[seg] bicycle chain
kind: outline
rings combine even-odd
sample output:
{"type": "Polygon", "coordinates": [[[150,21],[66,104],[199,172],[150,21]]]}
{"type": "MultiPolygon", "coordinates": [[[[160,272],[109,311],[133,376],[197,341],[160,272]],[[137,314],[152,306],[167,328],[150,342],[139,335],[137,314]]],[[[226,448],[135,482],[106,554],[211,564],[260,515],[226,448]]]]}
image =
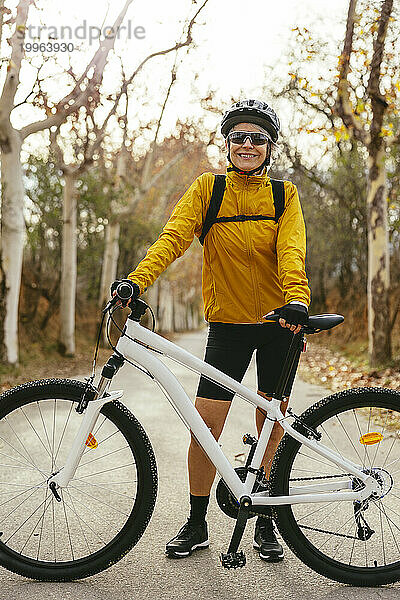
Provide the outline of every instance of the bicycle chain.
{"type": "MultiPolygon", "coordinates": [[[[298,524],[299,528],[316,531],[350,539],[360,540],[358,537],[339,533],[312,527],[298,524]]],[[[320,476],[301,478],[294,478],[289,481],[298,481],[311,480],[320,479],[335,478],[339,478],[347,476],[353,476],[349,473],[343,473],[345,474],[340,474],[325,476],[320,476]]]]}
{"type": "Polygon", "coordinates": [[[357,540],[361,539],[357,537],[330,531],[303,525],[298,524],[299,528],[311,530],[329,534],[350,539],[353,539],[357,540]]]}
{"type": "MultiPolygon", "coordinates": [[[[289,480],[290,482],[295,481],[305,481],[321,479],[339,478],[348,476],[352,475],[348,473],[343,473],[345,474],[340,474],[321,476],[308,477],[298,478],[292,478],[289,480]]],[[[339,536],[342,537],[347,537],[351,539],[360,539],[353,536],[349,536],[344,534],[340,534],[325,530],[323,530],[306,526],[300,526],[303,528],[308,529],[339,536]]],[[[259,512],[255,512],[250,510],[249,514],[253,516],[259,516],[263,514],[259,512]]],[[[269,482],[265,482],[268,483],[266,492],[269,487],[269,482]]],[[[270,505],[271,507],[274,505],[270,505]]]]}
{"type": "MultiPolygon", "coordinates": [[[[292,478],[289,480],[290,482],[297,481],[305,481],[325,479],[340,478],[349,476],[353,475],[349,473],[344,473],[342,474],[338,474],[322,476],[317,476],[297,478],[292,478]]],[[[351,539],[359,540],[359,538],[355,536],[352,536],[312,527],[298,524],[299,528],[306,529],[319,532],[346,538],[351,539]]],[[[261,491],[268,491],[270,487],[268,480],[263,482],[258,482],[259,489],[258,487],[254,492],[261,491]],[[266,490],[259,490],[260,487],[264,487],[266,490]]],[[[249,516],[262,516],[263,512],[256,512],[249,509],[249,516]]],[[[232,502],[233,498],[231,497],[231,502],[233,507],[237,509],[237,504],[232,502]]],[[[270,507],[275,506],[273,505],[269,505],[270,507]]]]}
{"type": "Polygon", "coordinates": [[[353,475],[349,473],[345,473],[343,474],[339,474],[323,476],[306,477],[302,478],[293,478],[288,481],[297,481],[321,479],[334,478],[338,478],[347,476],[351,476],[353,475]]]}

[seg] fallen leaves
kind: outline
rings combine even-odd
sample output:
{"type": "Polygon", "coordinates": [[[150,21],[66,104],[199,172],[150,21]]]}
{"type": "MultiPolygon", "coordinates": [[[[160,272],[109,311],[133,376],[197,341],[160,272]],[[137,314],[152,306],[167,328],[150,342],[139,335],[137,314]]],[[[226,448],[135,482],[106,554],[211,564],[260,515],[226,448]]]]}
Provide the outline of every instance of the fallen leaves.
{"type": "Polygon", "coordinates": [[[308,339],[307,352],[302,354],[299,371],[299,375],[306,381],[323,385],[334,391],[339,391],[343,389],[354,387],[371,387],[375,386],[386,387],[393,389],[400,389],[400,374],[397,369],[389,368],[380,371],[364,372],[360,367],[356,366],[343,356],[319,344],[314,344],[308,339]]]}

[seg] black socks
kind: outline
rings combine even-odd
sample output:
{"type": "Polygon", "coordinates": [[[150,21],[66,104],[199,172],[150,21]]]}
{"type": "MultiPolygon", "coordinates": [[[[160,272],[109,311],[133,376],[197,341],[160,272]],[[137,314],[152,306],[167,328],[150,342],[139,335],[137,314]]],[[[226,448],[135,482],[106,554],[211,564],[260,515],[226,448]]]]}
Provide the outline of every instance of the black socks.
{"type": "Polygon", "coordinates": [[[270,526],[271,527],[273,526],[272,517],[272,510],[270,506],[266,507],[264,507],[265,514],[260,515],[257,517],[256,526],[257,527],[261,526],[262,527],[266,525],[270,526]]]}
{"type": "Polygon", "coordinates": [[[195,496],[190,493],[190,512],[189,521],[195,524],[201,524],[205,522],[205,519],[209,502],[210,496],[195,496]]]}

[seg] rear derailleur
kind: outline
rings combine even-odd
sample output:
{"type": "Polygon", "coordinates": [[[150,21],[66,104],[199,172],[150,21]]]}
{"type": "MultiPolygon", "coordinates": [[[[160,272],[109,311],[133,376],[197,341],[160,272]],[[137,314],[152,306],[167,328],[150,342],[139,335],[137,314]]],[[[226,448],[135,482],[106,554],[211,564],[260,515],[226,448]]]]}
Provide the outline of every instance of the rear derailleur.
{"type": "MultiPolygon", "coordinates": [[[[365,511],[369,508],[369,503],[368,499],[360,501],[354,501],[353,503],[354,515],[357,527],[357,538],[363,541],[367,541],[375,532],[375,531],[371,529],[364,516],[365,511]]],[[[357,490],[362,486],[362,482],[358,478],[354,478],[352,484],[352,489],[357,490]]]]}

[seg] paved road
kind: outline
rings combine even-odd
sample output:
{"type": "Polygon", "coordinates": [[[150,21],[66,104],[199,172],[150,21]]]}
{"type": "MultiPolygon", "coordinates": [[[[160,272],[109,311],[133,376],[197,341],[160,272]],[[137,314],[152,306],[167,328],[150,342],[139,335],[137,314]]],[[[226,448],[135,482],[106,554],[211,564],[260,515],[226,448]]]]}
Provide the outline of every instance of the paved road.
{"type": "MultiPolygon", "coordinates": [[[[0,568],[0,599],[51,599],[98,600],[165,598],[177,600],[206,599],[230,600],[236,598],[251,600],[276,598],[276,600],[308,598],[312,600],[394,599],[399,593],[399,585],[379,589],[353,588],[327,580],[307,568],[287,549],[285,562],[274,565],[263,563],[252,549],[253,521],[245,533],[241,546],[247,553],[246,568],[227,572],[219,565],[218,556],[221,551],[226,551],[234,523],[219,510],[213,496],[208,517],[211,544],[209,549],[196,553],[187,560],[169,560],[163,555],[165,543],[183,523],[187,514],[187,493],[186,454],[189,438],[188,432],[157,386],[150,379],[126,365],[116,378],[114,389],[125,388],[124,401],[145,428],[151,440],[157,457],[159,473],[159,493],[154,515],[145,534],[134,549],[121,561],[105,572],[79,582],[58,584],[32,582],[0,568]]],[[[227,425],[221,438],[224,451],[231,460],[244,449],[241,440],[243,432],[255,433],[253,409],[239,399],[234,402],[227,425]]],[[[324,388],[304,383],[298,379],[294,385],[292,407],[299,412],[328,393],[324,388]]],[[[202,358],[206,331],[182,335],[177,343],[202,358]]],[[[178,365],[169,362],[190,396],[194,396],[198,376],[178,365]]],[[[246,374],[245,383],[255,386],[254,363],[246,374]]]]}

